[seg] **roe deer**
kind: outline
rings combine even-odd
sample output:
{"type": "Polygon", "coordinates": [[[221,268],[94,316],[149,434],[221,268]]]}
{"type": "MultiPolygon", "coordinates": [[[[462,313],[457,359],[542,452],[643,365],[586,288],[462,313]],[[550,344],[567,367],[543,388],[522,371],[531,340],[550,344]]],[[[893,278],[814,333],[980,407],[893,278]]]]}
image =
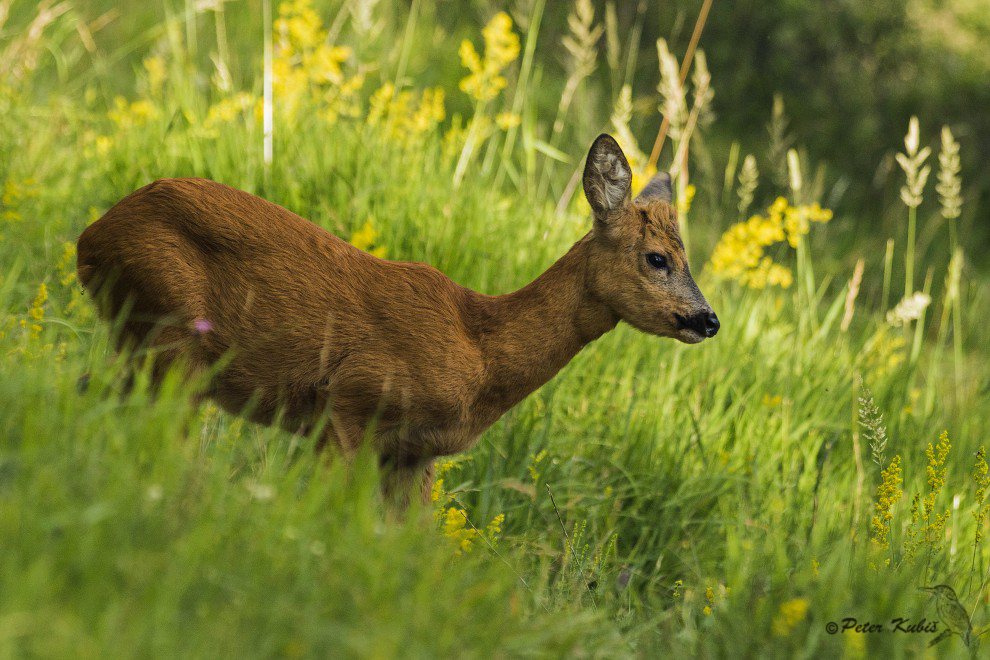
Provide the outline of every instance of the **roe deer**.
{"type": "Polygon", "coordinates": [[[630,201],[631,170],[618,144],[608,135],[600,135],[589,150],[582,183],[594,217],[592,230],[535,281],[511,294],[490,297],[459,286],[430,265],[382,260],[362,251],[282,207],[242,191],[204,179],[163,179],[132,192],[82,233],[78,242],[78,275],[106,319],[123,315],[119,345],[155,347],[154,379],[180,357],[188,369],[198,370],[227,358],[204,393],[226,409],[267,425],[279,418],[290,431],[306,430],[328,415],[321,446],[332,440],[345,455],[352,454],[368,431],[383,469],[383,491],[404,500],[420,479],[424,498],[430,497],[433,458],[466,450],[505,412],[550,379],[584,347],[623,320],[645,332],[693,343],[716,334],[720,323],[691,276],[671,199],[670,176],[662,172],[630,201]]]}

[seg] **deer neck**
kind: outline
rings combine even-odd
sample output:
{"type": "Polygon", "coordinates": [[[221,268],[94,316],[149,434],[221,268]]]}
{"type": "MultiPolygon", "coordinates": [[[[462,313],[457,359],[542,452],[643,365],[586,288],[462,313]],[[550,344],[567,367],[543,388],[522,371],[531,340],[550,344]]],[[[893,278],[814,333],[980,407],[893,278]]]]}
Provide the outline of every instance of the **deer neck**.
{"type": "Polygon", "coordinates": [[[590,245],[590,238],[586,236],[537,279],[514,293],[493,297],[485,296],[478,298],[479,312],[475,329],[486,364],[486,377],[481,396],[485,404],[496,408],[499,415],[549,380],[588,343],[615,327],[618,317],[611,309],[591,293],[587,285],[587,273],[590,245]]]}

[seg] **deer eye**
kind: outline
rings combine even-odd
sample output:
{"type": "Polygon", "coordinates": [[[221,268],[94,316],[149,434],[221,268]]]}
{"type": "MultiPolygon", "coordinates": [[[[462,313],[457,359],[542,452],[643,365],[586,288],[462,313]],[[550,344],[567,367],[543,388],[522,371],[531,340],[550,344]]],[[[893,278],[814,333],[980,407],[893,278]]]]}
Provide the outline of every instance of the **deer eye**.
{"type": "Polygon", "coordinates": [[[659,269],[667,269],[668,265],[666,257],[658,253],[646,253],[646,259],[650,266],[659,269]]]}

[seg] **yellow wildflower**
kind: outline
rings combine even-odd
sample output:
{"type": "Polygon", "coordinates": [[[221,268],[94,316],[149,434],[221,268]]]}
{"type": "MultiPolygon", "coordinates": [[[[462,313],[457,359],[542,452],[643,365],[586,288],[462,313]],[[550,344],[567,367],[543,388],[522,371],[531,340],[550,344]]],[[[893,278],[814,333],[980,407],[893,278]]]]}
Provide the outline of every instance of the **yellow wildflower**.
{"type": "Polygon", "coordinates": [[[438,502],[445,496],[444,481],[442,478],[438,478],[433,481],[431,492],[431,502],[438,502]]]}
{"type": "Polygon", "coordinates": [[[712,254],[710,265],[718,277],[734,279],[751,288],[763,288],[767,286],[789,287],[794,279],[790,269],[773,261],[765,252],[766,248],[785,239],[791,247],[796,247],[801,237],[809,232],[809,222],[827,222],[832,216],[830,211],[823,209],[817,204],[796,207],[790,206],[786,198],[779,197],[768,207],[766,215],[754,215],[746,221],[731,226],[721,237],[712,254]]]}
{"type": "Polygon", "coordinates": [[[0,200],[4,206],[13,206],[27,199],[39,197],[39,191],[37,183],[33,178],[22,179],[20,183],[11,178],[6,181],[4,185],[2,198],[0,200]]]}
{"type": "Polygon", "coordinates": [[[474,539],[478,534],[476,530],[467,526],[467,512],[463,509],[452,507],[447,510],[443,523],[443,535],[457,543],[457,555],[466,552],[471,552],[474,539]]]}
{"type": "Polygon", "coordinates": [[[98,136],[95,131],[87,129],[81,133],[82,153],[87,158],[92,158],[97,155],[102,156],[107,152],[97,148],[96,143],[99,137],[105,137],[103,136],[98,136]]]}
{"type": "Polygon", "coordinates": [[[977,486],[975,499],[977,507],[973,514],[976,522],[975,543],[979,544],[984,535],[983,528],[984,523],[990,510],[990,503],[985,503],[988,486],[990,488],[990,469],[987,464],[985,448],[981,446],[977,453],[976,458],[972,472],[972,476],[977,486]]]}
{"type": "Polygon", "coordinates": [[[373,93],[369,99],[368,112],[367,118],[369,123],[374,124],[378,123],[387,117],[391,109],[396,103],[393,99],[396,91],[394,85],[391,81],[387,81],[373,93]]]}
{"type": "MultiPolygon", "coordinates": [[[[444,132],[441,142],[441,154],[444,160],[448,160],[455,159],[465,144],[468,136],[468,131],[461,121],[462,117],[458,114],[452,118],[451,123],[444,132]]],[[[486,124],[487,118],[485,115],[475,115],[472,121],[476,123],[486,124]]],[[[487,137],[487,131],[479,131],[483,136],[487,137]]],[[[481,128],[488,128],[484,124],[481,128]]]]}
{"type": "Polygon", "coordinates": [[[99,135],[95,139],[94,144],[98,155],[106,155],[110,150],[113,144],[112,139],[108,136],[99,135]]]}
{"type": "Polygon", "coordinates": [[[338,86],[331,86],[327,87],[320,98],[323,106],[321,116],[330,123],[335,123],[340,116],[351,117],[358,117],[361,111],[358,101],[358,94],[364,83],[364,74],[358,73],[344,81],[338,86]]]}
{"type": "Polygon", "coordinates": [[[885,549],[889,546],[889,538],[893,507],[903,494],[900,486],[902,482],[899,455],[895,455],[886,469],[881,471],[881,482],[877,487],[875,507],[875,513],[871,520],[871,539],[878,548],[885,549]]]}
{"type": "Polygon", "coordinates": [[[927,473],[928,481],[931,491],[937,493],[944,484],[946,474],[945,461],[951,447],[946,430],[940,434],[936,448],[929,442],[926,451],[926,456],[928,460],[927,473]]]}
{"type": "Polygon", "coordinates": [[[502,112],[496,115],[495,120],[497,126],[502,130],[507,130],[510,128],[518,126],[521,122],[521,117],[514,113],[508,111],[502,112]]]}
{"type": "MultiPolygon", "coordinates": [[[[479,537],[479,531],[469,524],[466,511],[455,506],[441,512],[441,528],[443,535],[457,543],[456,554],[471,552],[475,540],[479,537]]],[[[497,514],[488,524],[485,528],[485,539],[490,543],[494,543],[501,532],[505,518],[504,514],[497,514]]]]}
{"type": "Polygon", "coordinates": [[[446,115],[444,102],[445,98],[445,93],[442,87],[424,88],[421,97],[419,106],[413,116],[411,128],[416,132],[421,133],[432,128],[444,119],[446,115]]]}
{"type": "Polygon", "coordinates": [[[74,267],[74,263],[76,254],[76,247],[74,243],[67,241],[63,245],[63,253],[57,264],[57,270],[59,274],[59,281],[62,286],[67,286],[74,281],[76,276],[74,267]]]}
{"type": "Polygon", "coordinates": [[[772,215],[779,216],[785,212],[789,205],[786,197],[778,196],[768,209],[768,213],[772,215]]]}
{"type": "Polygon", "coordinates": [[[143,65],[147,74],[148,88],[149,95],[154,97],[159,95],[167,76],[165,61],[162,57],[157,55],[148,57],[143,60],[143,65]]]}
{"type": "Polygon", "coordinates": [[[459,460],[450,459],[445,460],[437,461],[435,469],[435,474],[440,475],[445,473],[451,469],[458,464],[459,460]]]}
{"type": "Polygon", "coordinates": [[[783,216],[783,224],[787,237],[788,242],[793,249],[797,247],[801,237],[807,234],[809,230],[809,223],[806,215],[801,207],[789,207],[785,209],[783,216]]]}
{"type": "Polygon", "coordinates": [[[541,473],[540,468],[541,463],[547,458],[548,453],[545,448],[534,455],[528,467],[528,471],[530,476],[534,482],[539,481],[541,473]]]}
{"type": "Polygon", "coordinates": [[[817,201],[806,208],[810,221],[817,222],[823,224],[829,222],[833,217],[833,212],[829,209],[822,208],[817,201]]]}
{"type": "Polygon", "coordinates": [[[360,249],[380,258],[384,258],[386,253],[386,247],[380,246],[372,249],[372,246],[376,244],[378,233],[369,219],[362,227],[353,233],[350,240],[351,244],[360,249]]]}
{"type": "Polygon", "coordinates": [[[114,107],[106,114],[120,129],[127,129],[145,124],[159,116],[159,111],[149,100],[141,99],[128,103],[124,97],[117,95],[114,99],[114,107]]]}
{"type": "Polygon", "coordinates": [[[466,39],[462,41],[459,52],[462,63],[471,73],[460,81],[460,89],[479,102],[486,102],[494,99],[507,84],[506,80],[501,74],[505,67],[518,57],[520,49],[519,37],[512,30],[512,20],[506,12],[499,12],[489,22],[482,31],[485,44],[485,52],[484,59],[477,53],[472,42],[466,39]]]}
{"type": "Polygon", "coordinates": [[[692,184],[688,184],[685,188],[682,194],[677,201],[677,209],[679,213],[683,215],[688,213],[696,193],[696,187],[692,184]]]}
{"type": "Polygon", "coordinates": [[[352,234],[350,242],[356,247],[365,250],[373,243],[377,233],[369,220],[363,227],[352,234]]]}
{"type": "Polygon", "coordinates": [[[912,496],[910,514],[910,522],[905,530],[905,537],[902,546],[902,553],[903,561],[910,562],[916,557],[918,549],[921,547],[923,541],[918,530],[918,526],[921,519],[921,515],[920,511],[921,503],[920,495],[916,493],[912,496]]]}
{"type": "Polygon", "coordinates": [[[505,518],[505,513],[499,513],[489,522],[485,529],[486,535],[489,541],[493,543],[501,533],[505,518]]]}
{"type": "Polygon", "coordinates": [[[950,514],[949,509],[940,514],[935,511],[935,501],[945,483],[947,470],[945,462],[951,446],[946,430],[940,434],[936,447],[929,443],[926,449],[926,455],[928,462],[926,468],[929,491],[923,501],[923,509],[926,521],[925,540],[934,550],[940,548],[944,534],[944,529],[950,514]]]}
{"type": "Polygon", "coordinates": [[[412,139],[432,129],[445,118],[444,90],[439,87],[423,89],[417,104],[413,91],[404,90],[398,93],[393,83],[387,81],[383,86],[374,92],[369,100],[368,123],[374,125],[386,125],[389,136],[395,141],[404,144],[410,143],[412,139]]]}
{"type": "Polygon", "coordinates": [[[435,520],[440,521],[445,514],[443,507],[454,497],[445,490],[443,476],[455,466],[458,461],[451,459],[446,460],[439,460],[434,463],[434,481],[431,493],[431,501],[440,503],[440,507],[435,512],[435,520]]]}
{"type": "Polygon", "coordinates": [[[291,117],[306,97],[316,103],[322,117],[333,123],[340,115],[353,116],[358,115],[357,93],[364,84],[363,74],[346,77],[342,65],[352,57],[353,53],[350,47],[330,44],[321,19],[313,9],[311,0],[294,0],[280,4],[279,18],[274,21],[276,40],[272,64],[273,92],[279,103],[279,109],[291,117]]]}
{"type": "Polygon", "coordinates": [[[45,315],[45,311],[44,307],[48,297],[47,285],[43,282],[39,284],[36,296],[33,301],[28,311],[28,318],[19,320],[19,326],[26,331],[29,339],[34,340],[38,339],[43,329],[39,322],[43,320],[45,315]]]}
{"type": "Polygon", "coordinates": [[[442,531],[444,535],[458,543],[458,553],[471,550],[471,541],[475,533],[473,529],[466,529],[467,516],[464,510],[453,507],[447,510],[444,518],[442,531]]]}
{"type": "Polygon", "coordinates": [[[894,334],[891,330],[891,325],[885,324],[879,326],[878,330],[866,343],[863,349],[857,357],[857,361],[863,370],[874,373],[878,376],[888,373],[896,368],[905,361],[906,357],[905,353],[906,341],[901,333],[894,334]]]}
{"type": "Polygon", "coordinates": [[[279,10],[279,17],[274,24],[275,32],[280,36],[280,46],[290,54],[296,49],[312,48],[320,44],[324,36],[321,20],[312,7],[310,0],[294,0],[287,2],[281,2],[279,10]]]}
{"type": "Polygon", "coordinates": [[[33,320],[38,321],[42,320],[44,317],[44,306],[48,298],[47,285],[43,282],[39,284],[36,296],[29,311],[29,315],[33,320]]]}
{"type": "Polygon", "coordinates": [[[0,198],[0,204],[3,208],[3,219],[9,221],[18,221],[22,219],[22,214],[19,207],[26,199],[39,197],[39,192],[36,182],[30,178],[24,179],[19,182],[11,178],[5,181],[0,198]]]}
{"type": "MultiPolygon", "coordinates": [[[[472,73],[480,75],[484,67],[482,60],[469,39],[463,39],[459,49],[459,54],[463,66],[469,69],[472,73]]],[[[462,81],[461,85],[463,89],[464,84],[462,81]]]]}
{"type": "Polygon", "coordinates": [[[28,321],[22,318],[19,323],[20,327],[28,332],[28,337],[32,340],[38,339],[42,330],[42,325],[35,323],[29,325],[28,321]]]}
{"type": "Polygon", "coordinates": [[[305,71],[289,57],[281,56],[286,52],[277,50],[272,63],[272,77],[273,95],[279,109],[283,109],[291,117],[308,88],[308,77],[305,71]]]}
{"type": "Polygon", "coordinates": [[[804,598],[795,598],[780,605],[778,612],[775,616],[772,623],[772,628],[775,635],[779,637],[784,637],[789,635],[793,628],[805,618],[808,611],[809,603],[808,599],[804,598]]]}
{"type": "Polygon", "coordinates": [[[344,80],[344,75],[340,65],[352,56],[352,48],[345,46],[332,46],[325,44],[321,44],[310,54],[304,57],[304,67],[308,70],[310,79],[318,84],[328,84],[341,85],[344,80]]]}
{"type": "Polygon", "coordinates": [[[204,120],[203,125],[206,129],[211,129],[220,124],[228,123],[232,122],[255,105],[256,99],[254,96],[246,92],[240,92],[232,96],[221,100],[209,108],[206,119],[204,120]]]}
{"type": "Polygon", "coordinates": [[[784,239],[784,233],[780,224],[758,215],[753,215],[748,221],[735,224],[725,232],[714,249],[710,263],[716,275],[738,281],[752,288],[762,288],[770,284],[778,284],[786,288],[791,285],[792,277],[789,269],[774,263],[770,257],[764,255],[764,247],[784,239]]]}

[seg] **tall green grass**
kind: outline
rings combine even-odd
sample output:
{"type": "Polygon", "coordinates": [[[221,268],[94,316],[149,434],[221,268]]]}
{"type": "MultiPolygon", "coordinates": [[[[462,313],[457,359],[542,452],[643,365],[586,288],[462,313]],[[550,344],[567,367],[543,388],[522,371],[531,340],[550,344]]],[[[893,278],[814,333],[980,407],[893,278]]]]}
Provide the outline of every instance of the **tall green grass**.
{"type": "MultiPolygon", "coordinates": [[[[389,258],[431,262],[460,283],[487,293],[508,292],[535,278],[590,227],[579,200],[560,202],[585,150],[612,110],[591,81],[579,76],[572,105],[541,116],[541,89],[569,84],[551,62],[525,62],[529,44],[540,37],[540,1],[520,34],[521,61],[505,68],[507,90],[484,108],[456,88],[466,69],[428,67],[430,57],[454,60],[462,36],[481,50],[480,23],[437,32],[437,7],[426,1],[370,6],[371,26],[355,21],[358,4],[320,6],[317,15],[354,54],[342,64],[344,76],[366,75],[353,112],[329,119],[327,93],[340,85],[311,86],[293,115],[276,105],[272,160],[264,158],[261,53],[228,28],[232,89],[222,88],[209,57],[223,21],[249,26],[240,3],[227,3],[222,14],[168,2],[134,18],[130,33],[119,18],[113,44],[98,40],[92,53],[76,40],[99,13],[82,4],[52,19],[34,42],[37,67],[2,80],[0,276],[0,652],[5,657],[170,657],[703,656],[855,657],[920,655],[934,634],[825,632],[829,621],[938,620],[934,602],[916,588],[926,581],[954,585],[979,628],[987,626],[987,542],[976,544],[977,485],[969,476],[990,409],[985,332],[978,319],[990,287],[963,275],[955,290],[946,285],[945,259],[914,253],[933,299],[928,315],[901,328],[889,323],[879,300],[848,292],[855,259],[864,258],[863,291],[896,291],[890,259],[866,241],[847,255],[834,253],[829,236],[842,217],[807,234],[800,264],[785,247],[772,256],[797,270],[793,288],[751,290],[702,268],[719,235],[745,211],[725,182],[737,179],[729,156],[713,152],[705,169],[703,123],[693,141],[692,262],[723,326],[717,338],[686,347],[621,327],[585,349],[560,375],[503,417],[471,452],[444,466],[439,501],[397,521],[380,507],[374,461],[362,456],[350,469],[312,454],[312,440],[249,424],[207,405],[193,410],[186,387],[175,378],[153,399],[142,382],[126,395],[108,334],[72,276],[71,244],[84,226],[133,189],[162,176],[204,176],[259,194],[349,239],[370,221],[389,258]],[[945,428],[952,444],[935,510],[952,512],[939,538],[928,539],[917,562],[904,559],[912,495],[929,493],[925,449],[945,428]],[[899,455],[905,495],[894,505],[886,548],[871,540],[877,485],[894,455],[899,455]],[[397,71],[402,60],[413,110],[394,109],[381,121],[369,120],[369,96],[397,71]],[[421,130],[395,128],[415,110],[421,88],[443,86],[448,117],[421,130]],[[881,466],[873,463],[860,400],[870,390],[888,438],[881,466]],[[209,122],[210,110],[240,90],[252,98],[230,118],[209,122]],[[454,183],[472,121],[483,138],[454,183]],[[156,85],[143,59],[160,56],[168,75],[156,85]],[[502,129],[494,121],[503,100],[520,122],[502,129]],[[59,62],[87,70],[80,82],[60,76],[59,62]],[[587,100],[597,98],[600,119],[588,120],[587,100]],[[466,512],[465,525],[449,525],[451,509],[466,512]],[[109,70],[131,72],[125,84],[109,70]],[[487,528],[502,513],[501,531],[487,528]]],[[[34,8],[18,3],[0,39],[0,52],[27,32],[34,8]]],[[[753,208],[788,190],[764,181],[753,208]]],[[[940,655],[969,655],[954,637],[936,647],[940,655]]],[[[604,18],[576,10],[586,37],[604,18]]],[[[799,201],[813,202],[815,186],[808,176],[799,201]]],[[[914,220],[924,235],[925,205],[914,220]]]]}

